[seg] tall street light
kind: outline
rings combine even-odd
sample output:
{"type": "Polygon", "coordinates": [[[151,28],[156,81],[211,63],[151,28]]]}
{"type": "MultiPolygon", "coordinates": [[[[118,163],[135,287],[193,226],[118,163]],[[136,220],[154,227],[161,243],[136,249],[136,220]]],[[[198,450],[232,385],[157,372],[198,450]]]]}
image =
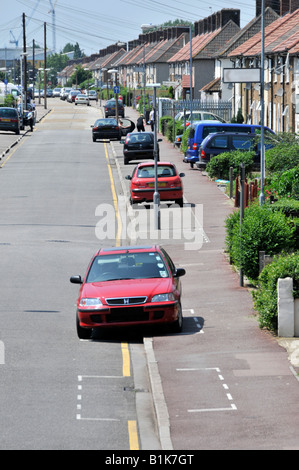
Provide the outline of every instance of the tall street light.
{"type": "Polygon", "coordinates": [[[261,102],[261,144],[260,155],[261,177],[261,188],[259,200],[259,204],[262,205],[264,202],[265,197],[264,194],[265,165],[265,156],[264,133],[264,71],[265,49],[265,0],[262,0],[261,7],[262,11],[261,20],[261,69],[260,86],[261,94],[260,98],[261,102]]]}
{"type": "Polygon", "coordinates": [[[155,182],[153,199],[154,207],[154,226],[155,230],[160,230],[161,226],[160,221],[161,223],[160,216],[160,196],[158,190],[158,170],[157,172],[158,164],[157,166],[158,160],[157,135],[157,117],[156,94],[156,89],[162,85],[159,83],[155,83],[153,84],[147,84],[147,87],[154,88],[154,97],[153,101],[154,105],[154,152],[155,174],[155,182]]]}
{"type": "MultiPolygon", "coordinates": [[[[22,116],[23,116],[24,107],[24,103],[23,86],[24,86],[23,83],[24,83],[23,80],[24,79],[23,74],[23,58],[28,56],[28,53],[26,52],[24,52],[20,54],[20,58],[21,72],[21,108],[22,116]]],[[[25,93],[25,97],[27,97],[27,93],[25,93]]],[[[26,108],[27,107],[27,103],[25,103],[26,108]]]]}

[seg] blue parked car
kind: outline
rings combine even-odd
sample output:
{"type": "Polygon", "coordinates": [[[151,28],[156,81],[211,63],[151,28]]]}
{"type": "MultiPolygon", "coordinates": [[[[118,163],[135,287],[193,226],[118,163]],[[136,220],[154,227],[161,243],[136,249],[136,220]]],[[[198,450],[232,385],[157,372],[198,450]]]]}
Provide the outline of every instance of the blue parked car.
{"type": "MultiPolygon", "coordinates": [[[[191,167],[193,167],[195,162],[199,161],[199,148],[201,144],[205,137],[212,133],[226,132],[253,133],[260,133],[261,125],[243,124],[223,123],[219,122],[205,121],[195,122],[191,127],[188,139],[187,147],[187,151],[183,161],[190,163],[191,167]]],[[[265,136],[267,132],[273,134],[275,133],[269,128],[265,126],[265,136]]]]}
{"type": "MultiPolygon", "coordinates": [[[[254,166],[259,169],[260,165],[260,148],[261,148],[259,136],[255,133],[227,132],[220,132],[218,133],[209,134],[202,142],[199,148],[199,158],[196,164],[197,168],[204,169],[209,162],[211,158],[220,154],[237,150],[242,151],[250,151],[254,152],[254,166]]],[[[273,142],[265,142],[265,148],[267,149],[273,147],[273,142]]]]}

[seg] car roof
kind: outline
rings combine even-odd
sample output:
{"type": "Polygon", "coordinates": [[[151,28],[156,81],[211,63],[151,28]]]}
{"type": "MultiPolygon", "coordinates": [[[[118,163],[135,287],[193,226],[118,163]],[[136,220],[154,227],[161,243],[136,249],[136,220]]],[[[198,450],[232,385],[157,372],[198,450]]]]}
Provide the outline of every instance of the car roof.
{"type": "Polygon", "coordinates": [[[240,135],[244,136],[257,137],[257,134],[250,132],[245,132],[247,131],[241,132],[236,132],[232,131],[228,132],[222,131],[224,132],[217,132],[209,134],[207,137],[211,137],[217,135],[240,135]]]}
{"type": "Polygon", "coordinates": [[[95,254],[98,255],[105,255],[109,253],[129,253],[143,251],[155,251],[159,250],[160,247],[157,245],[139,245],[137,246],[128,246],[112,247],[108,247],[102,248],[95,254]]]}
{"type": "MultiPolygon", "coordinates": [[[[137,165],[137,167],[148,166],[153,166],[156,164],[153,162],[142,162],[137,165]]],[[[171,162],[165,161],[163,162],[159,161],[158,163],[157,161],[157,165],[169,165],[176,166],[171,162]]]]}
{"type": "Polygon", "coordinates": [[[154,135],[154,133],[149,131],[141,132],[141,133],[137,131],[133,132],[131,132],[126,135],[146,135],[151,134],[149,135],[154,135]]]}

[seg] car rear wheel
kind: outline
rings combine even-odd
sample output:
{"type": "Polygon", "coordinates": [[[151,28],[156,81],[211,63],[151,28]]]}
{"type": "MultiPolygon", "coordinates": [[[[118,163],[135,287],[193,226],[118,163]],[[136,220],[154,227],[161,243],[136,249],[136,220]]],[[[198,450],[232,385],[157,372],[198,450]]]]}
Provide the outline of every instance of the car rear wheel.
{"type": "Polygon", "coordinates": [[[180,199],[176,199],[175,202],[177,204],[181,207],[183,207],[183,198],[178,198],[180,199]]]}
{"type": "Polygon", "coordinates": [[[78,315],[76,317],[76,322],[77,334],[79,339],[91,339],[92,329],[82,328],[80,325],[78,315]]]}
{"type": "Polygon", "coordinates": [[[124,157],[124,165],[126,165],[130,162],[129,161],[128,157],[124,157]]]}

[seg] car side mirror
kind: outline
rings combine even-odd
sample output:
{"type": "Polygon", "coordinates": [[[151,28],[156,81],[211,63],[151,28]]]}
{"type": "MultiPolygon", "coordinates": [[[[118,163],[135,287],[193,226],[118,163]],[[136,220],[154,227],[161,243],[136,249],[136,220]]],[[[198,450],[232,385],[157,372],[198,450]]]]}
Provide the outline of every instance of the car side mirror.
{"type": "Polygon", "coordinates": [[[162,142],[162,139],[161,138],[156,141],[161,142],[162,142]]]}
{"type": "Polygon", "coordinates": [[[120,144],[124,144],[126,142],[122,141],[119,141],[120,144]]]}
{"type": "Polygon", "coordinates": [[[181,177],[184,177],[185,175],[185,173],[179,173],[180,178],[181,177]]]}
{"type": "Polygon", "coordinates": [[[82,280],[80,275],[74,275],[76,276],[71,276],[70,281],[71,283],[78,284],[82,284],[82,280]]]}
{"type": "Polygon", "coordinates": [[[131,175],[127,175],[126,174],[125,179],[130,180],[132,179],[131,175]]]}
{"type": "Polygon", "coordinates": [[[175,273],[175,277],[180,277],[186,274],[186,272],[184,268],[177,268],[175,273]]]}

